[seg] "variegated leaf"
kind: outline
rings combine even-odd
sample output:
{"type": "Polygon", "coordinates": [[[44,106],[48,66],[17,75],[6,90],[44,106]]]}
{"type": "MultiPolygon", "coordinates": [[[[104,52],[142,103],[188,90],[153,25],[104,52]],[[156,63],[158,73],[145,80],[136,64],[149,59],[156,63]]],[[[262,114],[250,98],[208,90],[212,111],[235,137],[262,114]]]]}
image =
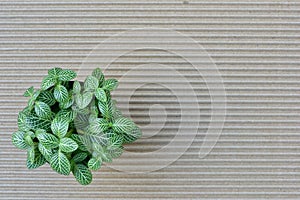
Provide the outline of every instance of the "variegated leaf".
{"type": "Polygon", "coordinates": [[[31,160],[27,160],[26,164],[28,169],[35,169],[45,164],[46,162],[46,160],[42,154],[37,151],[36,150],[35,155],[34,162],[31,162],[31,160]]]}
{"type": "Polygon", "coordinates": [[[46,118],[51,117],[52,111],[51,113],[51,108],[46,103],[38,101],[36,101],[35,104],[35,112],[37,115],[38,116],[44,118],[46,118]]]}
{"type": "Polygon", "coordinates": [[[75,78],[77,75],[73,70],[68,70],[69,69],[65,70],[60,70],[58,73],[58,79],[62,81],[69,81],[75,78]]]}
{"type": "Polygon", "coordinates": [[[66,134],[69,126],[69,122],[68,119],[60,117],[55,117],[51,124],[51,129],[54,134],[60,138],[63,138],[66,134]]]}
{"type": "Polygon", "coordinates": [[[59,84],[58,86],[57,84],[54,90],[54,95],[55,99],[59,102],[63,102],[67,100],[68,96],[68,92],[64,85],[59,84]]]}
{"type": "Polygon", "coordinates": [[[93,76],[99,80],[100,86],[102,84],[104,80],[104,76],[100,68],[97,68],[93,70],[92,75],[93,76]]]}
{"type": "Polygon", "coordinates": [[[99,84],[99,83],[98,79],[93,76],[87,76],[87,77],[84,83],[84,89],[87,91],[94,91],[98,88],[99,84]]]}
{"type": "Polygon", "coordinates": [[[33,95],[34,91],[34,89],[32,85],[31,87],[26,90],[23,95],[25,97],[31,97],[33,95]]]}
{"type": "Polygon", "coordinates": [[[100,157],[98,158],[91,158],[88,162],[88,168],[91,170],[96,170],[100,169],[102,162],[101,158],[100,157]]]}
{"type": "Polygon", "coordinates": [[[52,168],[54,170],[60,174],[65,175],[69,175],[70,173],[71,167],[70,162],[65,154],[60,151],[58,151],[53,154],[51,158],[50,165],[52,168]]]}
{"type": "Polygon", "coordinates": [[[62,68],[53,68],[49,70],[48,71],[48,75],[55,77],[58,77],[59,72],[62,71],[62,68]]]}
{"type": "Polygon", "coordinates": [[[24,139],[25,133],[21,131],[18,131],[12,134],[12,142],[17,148],[22,149],[26,149],[30,147],[25,141],[25,137],[24,139]]]}
{"type": "Polygon", "coordinates": [[[115,79],[108,79],[104,81],[103,89],[105,89],[109,91],[111,91],[117,88],[118,84],[118,81],[115,79]]]}
{"type": "Polygon", "coordinates": [[[82,151],[88,151],[88,150],[87,146],[90,146],[88,145],[87,144],[88,141],[86,141],[86,137],[85,139],[82,135],[72,134],[71,136],[71,140],[72,138],[78,145],[78,149],[80,149],[82,151]]]}
{"type": "Polygon", "coordinates": [[[89,155],[85,152],[82,152],[75,154],[72,159],[73,159],[74,162],[77,163],[84,161],[87,157],[89,155]]]}
{"type": "Polygon", "coordinates": [[[79,109],[81,109],[85,108],[89,105],[93,98],[93,93],[91,92],[86,92],[81,95],[82,94],[76,94],[75,99],[76,104],[78,105],[79,109]]]}
{"type": "Polygon", "coordinates": [[[122,134],[123,136],[123,143],[130,143],[136,140],[141,137],[142,133],[139,127],[135,125],[133,129],[130,131],[122,134]]]}
{"type": "Polygon", "coordinates": [[[50,91],[46,90],[44,91],[42,91],[38,97],[38,99],[37,100],[45,103],[49,105],[49,106],[53,106],[54,105],[56,101],[53,94],[50,91]]]}
{"type": "Polygon", "coordinates": [[[111,102],[109,101],[103,102],[99,101],[98,103],[98,107],[100,112],[103,117],[107,119],[111,119],[112,115],[112,111],[111,102]]]}
{"type": "Polygon", "coordinates": [[[81,92],[81,85],[78,81],[74,81],[73,86],[73,91],[76,95],[77,94],[81,92]]]}
{"type": "Polygon", "coordinates": [[[42,146],[42,143],[39,143],[38,146],[38,148],[40,152],[45,158],[49,163],[51,160],[52,155],[53,153],[51,149],[50,148],[46,148],[43,144],[42,146]]]}
{"type": "Polygon", "coordinates": [[[97,88],[95,92],[95,96],[99,101],[106,102],[107,100],[106,94],[104,90],[104,89],[101,88],[97,88]]]}
{"type": "Polygon", "coordinates": [[[89,126],[89,131],[91,131],[93,133],[101,133],[105,131],[110,128],[110,125],[108,121],[102,118],[98,118],[94,120],[93,123],[92,122],[89,126]]]}
{"type": "Polygon", "coordinates": [[[41,89],[44,90],[46,90],[55,85],[57,82],[56,78],[55,78],[51,76],[46,76],[43,80],[41,85],[41,89]]]}
{"type": "Polygon", "coordinates": [[[92,175],[91,171],[84,165],[82,164],[78,164],[74,166],[73,173],[77,181],[82,185],[87,185],[91,183],[92,181],[92,175]]]}
{"type": "Polygon", "coordinates": [[[135,128],[135,125],[130,119],[124,117],[116,119],[112,126],[113,130],[118,133],[127,133],[131,131],[135,128]]]}
{"type": "Polygon", "coordinates": [[[59,147],[62,152],[69,153],[74,151],[78,148],[78,144],[73,140],[70,138],[63,138],[60,140],[59,147]]]}
{"type": "Polygon", "coordinates": [[[59,141],[57,137],[51,134],[47,133],[41,133],[39,134],[38,134],[37,138],[38,138],[40,143],[45,147],[51,149],[58,147],[59,143],[59,141]]]}

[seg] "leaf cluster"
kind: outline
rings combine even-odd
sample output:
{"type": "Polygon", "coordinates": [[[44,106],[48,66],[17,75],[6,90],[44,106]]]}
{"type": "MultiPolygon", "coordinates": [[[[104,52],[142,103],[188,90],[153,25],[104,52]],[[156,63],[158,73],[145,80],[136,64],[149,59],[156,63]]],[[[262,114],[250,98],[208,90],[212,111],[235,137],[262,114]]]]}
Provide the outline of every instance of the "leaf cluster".
{"type": "Polygon", "coordinates": [[[18,115],[18,126],[19,130],[12,134],[12,142],[16,147],[27,151],[27,165],[28,169],[35,169],[49,162],[52,169],[58,173],[64,175],[68,175],[72,172],[78,182],[83,185],[91,184],[92,178],[91,170],[98,170],[101,166],[103,162],[112,162],[112,159],[119,157],[123,151],[123,144],[132,142],[139,138],[142,134],[138,126],[128,118],[124,117],[120,111],[116,106],[116,102],[112,100],[110,92],[118,87],[118,81],[115,79],[105,79],[102,71],[98,68],[93,71],[92,74],[85,79],[84,83],[77,81],[71,81],[77,76],[75,72],[71,70],[58,68],[53,68],[48,71],[48,75],[44,78],[41,85],[41,89],[35,90],[32,86],[25,91],[24,96],[29,97],[28,104],[18,115]]]}

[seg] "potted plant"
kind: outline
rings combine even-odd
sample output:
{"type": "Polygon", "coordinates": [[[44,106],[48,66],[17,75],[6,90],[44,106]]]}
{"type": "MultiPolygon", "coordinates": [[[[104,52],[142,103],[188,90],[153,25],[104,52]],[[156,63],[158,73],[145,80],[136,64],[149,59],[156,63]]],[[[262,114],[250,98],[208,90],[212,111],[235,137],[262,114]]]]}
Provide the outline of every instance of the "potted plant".
{"type": "Polygon", "coordinates": [[[105,79],[102,71],[98,68],[93,71],[92,75],[88,76],[83,83],[78,81],[72,81],[77,75],[74,71],[66,69],[56,68],[48,70],[48,75],[44,78],[41,85],[41,89],[35,90],[31,87],[25,91],[24,96],[29,98],[28,105],[18,114],[18,131],[12,134],[12,142],[17,148],[27,150],[27,169],[33,169],[38,168],[48,162],[52,169],[58,173],[64,175],[69,175],[71,171],[78,182],[83,185],[88,185],[92,180],[92,174],[90,170],[98,170],[103,162],[111,162],[113,158],[119,157],[123,151],[123,144],[133,142],[141,136],[141,131],[135,123],[129,119],[123,116],[116,106],[116,102],[112,100],[110,92],[118,87],[118,81],[115,79],[105,79]]]}

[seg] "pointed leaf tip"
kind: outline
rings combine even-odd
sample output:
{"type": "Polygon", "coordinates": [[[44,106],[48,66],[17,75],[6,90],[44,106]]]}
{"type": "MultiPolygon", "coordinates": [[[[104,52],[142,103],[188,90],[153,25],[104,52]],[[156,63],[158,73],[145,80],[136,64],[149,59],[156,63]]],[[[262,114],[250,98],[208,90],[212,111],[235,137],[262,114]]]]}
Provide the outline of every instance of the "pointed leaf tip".
{"type": "Polygon", "coordinates": [[[26,90],[23,95],[25,97],[29,97],[33,95],[34,91],[34,89],[32,85],[31,87],[26,90]]]}
{"type": "Polygon", "coordinates": [[[118,81],[115,79],[108,79],[106,80],[105,81],[103,87],[105,89],[111,91],[117,88],[118,84],[118,81]]]}
{"type": "Polygon", "coordinates": [[[55,78],[51,76],[47,76],[43,79],[41,87],[42,90],[46,90],[55,85],[57,81],[56,78],[55,78]]]}

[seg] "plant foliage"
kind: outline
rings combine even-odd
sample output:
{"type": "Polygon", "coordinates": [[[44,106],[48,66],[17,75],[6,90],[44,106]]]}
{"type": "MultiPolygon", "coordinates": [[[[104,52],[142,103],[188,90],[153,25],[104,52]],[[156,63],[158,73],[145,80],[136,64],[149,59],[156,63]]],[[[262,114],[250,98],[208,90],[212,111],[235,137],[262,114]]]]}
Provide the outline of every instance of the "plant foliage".
{"type": "Polygon", "coordinates": [[[83,83],[76,81],[71,81],[77,76],[75,72],[71,70],[58,68],[53,68],[48,71],[48,75],[44,78],[41,85],[41,89],[35,90],[32,86],[25,91],[24,96],[29,98],[27,106],[18,114],[18,126],[19,130],[12,134],[12,142],[16,147],[27,151],[27,160],[26,164],[29,169],[34,169],[48,163],[55,172],[64,175],[68,175],[72,172],[76,180],[83,185],[91,184],[92,178],[91,170],[98,170],[101,166],[103,162],[111,162],[113,158],[119,157],[123,151],[123,144],[132,142],[139,138],[142,134],[138,126],[131,120],[123,116],[116,106],[116,103],[111,98],[110,92],[118,87],[118,81],[115,79],[105,79],[102,71],[98,68],[93,71],[91,75],[87,77],[83,83]]]}

